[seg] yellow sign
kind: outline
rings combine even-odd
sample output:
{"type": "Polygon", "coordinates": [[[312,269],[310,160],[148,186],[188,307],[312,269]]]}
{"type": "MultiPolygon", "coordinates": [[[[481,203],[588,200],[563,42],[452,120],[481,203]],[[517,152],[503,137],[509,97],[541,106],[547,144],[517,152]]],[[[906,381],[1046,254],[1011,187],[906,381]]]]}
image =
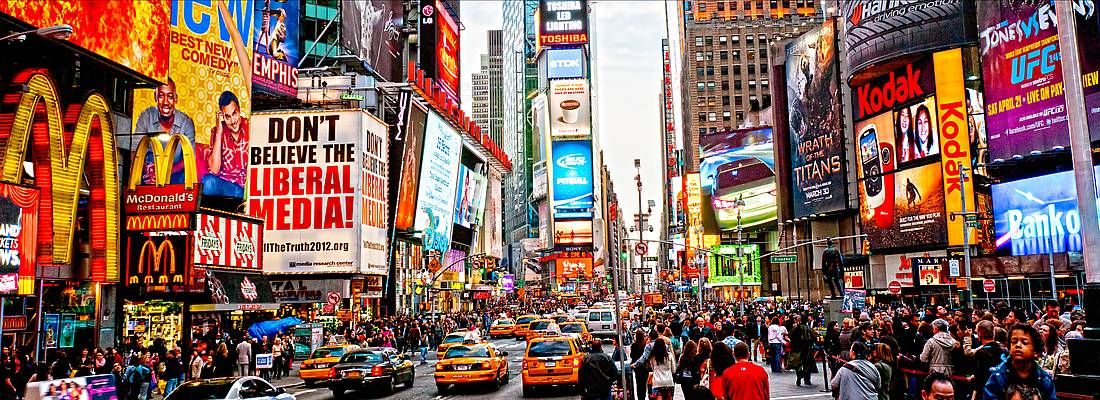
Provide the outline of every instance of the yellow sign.
{"type": "Polygon", "coordinates": [[[151,285],[155,283],[161,285],[165,285],[169,282],[168,274],[173,274],[172,279],[173,283],[183,283],[182,275],[177,273],[175,250],[174,246],[169,238],[165,238],[159,245],[154,244],[152,239],[148,239],[144,243],[139,254],[136,273],[130,277],[130,284],[139,284],[139,275],[144,275],[143,283],[147,285],[151,285]],[[151,254],[151,261],[147,263],[147,249],[150,256],[151,254]],[[159,275],[159,279],[154,282],[154,277],[159,275]]]}
{"type": "MultiPolygon", "coordinates": [[[[963,211],[963,196],[969,212],[977,209],[974,192],[972,163],[968,122],[968,115],[961,49],[953,49],[939,52],[933,55],[936,90],[938,101],[939,133],[941,152],[942,175],[947,216],[963,211]],[[966,173],[965,183],[960,182],[960,175],[965,169],[966,173]]],[[[964,244],[963,229],[971,229],[964,226],[964,218],[960,217],[955,218],[947,217],[948,245],[959,246],[964,244]]],[[[970,244],[976,244],[979,235],[973,231],[970,236],[970,244]]]]}
{"type": "Polygon", "coordinates": [[[162,145],[160,140],[153,136],[147,136],[141,139],[134,154],[128,186],[128,190],[134,190],[141,182],[144,170],[146,153],[151,151],[154,170],[154,182],[156,186],[162,187],[170,183],[171,175],[174,164],[173,158],[177,148],[181,149],[184,166],[184,184],[186,189],[193,189],[197,181],[197,171],[194,150],[190,141],[186,136],[177,133],[170,135],[166,145],[162,145]]]}
{"type": "MultiPolygon", "coordinates": [[[[52,232],[39,242],[39,263],[45,265],[69,265],[73,259],[73,245],[80,186],[86,175],[89,185],[90,259],[92,280],[99,282],[118,282],[119,192],[114,140],[113,119],[107,99],[97,93],[90,94],[80,107],[63,108],[55,84],[44,69],[28,69],[16,75],[14,84],[25,88],[18,100],[3,157],[1,181],[21,185],[28,146],[32,144],[36,174],[35,185],[42,189],[42,211],[39,221],[40,232],[52,232]],[[65,122],[75,122],[70,141],[66,139],[65,122]],[[35,121],[36,111],[41,105],[45,111],[45,121],[35,121]],[[98,165],[85,169],[88,158],[98,165]],[[46,129],[30,129],[36,125],[46,129]]],[[[20,294],[25,294],[24,287],[27,282],[33,287],[33,277],[20,277],[20,294]]],[[[0,124],[0,133],[6,127],[0,124]]]]}

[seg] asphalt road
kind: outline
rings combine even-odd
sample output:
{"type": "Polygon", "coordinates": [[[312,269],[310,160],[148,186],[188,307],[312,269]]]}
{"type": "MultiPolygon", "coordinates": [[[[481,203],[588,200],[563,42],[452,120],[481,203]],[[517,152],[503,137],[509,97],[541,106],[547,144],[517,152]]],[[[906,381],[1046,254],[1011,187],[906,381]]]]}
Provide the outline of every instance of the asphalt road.
{"type": "MultiPolygon", "coordinates": [[[[510,375],[510,382],[497,390],[486,388],[452,388],[444,395],[439,395],[434,380],[435,357],[434,351],[430,352],[428,363],[417,367],[413,388],[400,388],[392,395],[387,396],[381,393],[348,392],[348,397],[356,399],[380,399],[417,400],[430,399],[434,400],[453,399],[482,399],[486,398],[505,399],[513,399],[522,398],[522,386],[520,373],[522,366],[522,357],[525,350],[525,342],[512,339],[495,339],[491,341],[500,349],[508,352],[510,375]]],[[[333,399],[331,391],[325,387],[311,388],[297,386],[287,389],[299,400],[328,400],[333,399]]],[[[575,390],[556,387],[538,392],[534,398],[551,400],[556,399],[576,399],[580,397],[575,390]]]]}

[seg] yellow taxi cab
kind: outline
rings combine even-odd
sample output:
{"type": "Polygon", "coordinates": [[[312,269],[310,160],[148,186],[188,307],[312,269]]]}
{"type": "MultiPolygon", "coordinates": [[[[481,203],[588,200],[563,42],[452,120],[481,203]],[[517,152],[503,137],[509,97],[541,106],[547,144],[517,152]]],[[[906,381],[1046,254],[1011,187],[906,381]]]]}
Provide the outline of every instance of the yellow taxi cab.
{"type": "Polygon", "coordinates": [[[300,377],[304,382],[305,386],[310,387],[314,386],[318,383],[325,382],[338,378],[337,377],[333,368],[346,353],[350,351],[358,350],[359,346],[353,345],[334,345],[330,346],[325,346],[315,349],[306,360],[303,361],[300,366],[300,377]]]}
{"type": "Polygon", "coordinates": [[[528,329],[526,334],[525,339],[529,340],[533,338],[539,337],[546,333],[551,324],[555,324],[555,321],[551,319],[538,319],[531,322],[528,329]]]}
{"type": "Polygon", "coordinates": [[[574,320],[572,319],[574,318],[568,315],[560,314],[558,315],[554,315],[547,318],[553,319],[556,323],[561,324],[564,322],[570,321],[574,320]]]}
{"type": "Polygon", "coordinates": [[[448,349],[454,346],[461,345],[464,341],[467,331],[456,331],[445,336],[443,340],[437,348],[437,359],[442,359],[448,349]]]}
{"type": "Polygon", "coordinates": [[[532,338],[529,342],[523,359],[521,376],[523,387],[523,394],[526,398],[531,395],[536,388],[557,385],[578,385],[578,372],[587,351],[580,340],[570,335],[549,334],[545,336],[532,338]]]}
{"type": "Polygon", "coordinates": [[[503,319],[498,319],[493,322],[490,328],[490,338],[505,337],[514,335],[516,326],[515,321],[509,318],[501,318],[503,319]]]}
{"type": "Polygon", "coordinates": [[[538,315],[524,315],[517,318],[515,323],[514,334],[517,339],[522,339],[526,337],[527,331],[529,327],[530,322],[540,318],[538,315]]]}
{"type": "Polygon", "coordinates": [[[449,348],[442,359],[436,364],[435,379],[439,395],[445,394],[448,388],[452,385],[482,384],[489,385],[497,389],[509,382],[509,371],[506,351],[501,351],[489,343],[472,343],[472,341],[467,341],[461,344],[449,348]]]}
{"type": "Polygon", "coordinates": [[[559,326],[562,334],[569,335],[573,335],[587,343],[591,342],[593,338],[588,329],[586,323],[578,321],[569,321],[560,324],[559,326]]]}

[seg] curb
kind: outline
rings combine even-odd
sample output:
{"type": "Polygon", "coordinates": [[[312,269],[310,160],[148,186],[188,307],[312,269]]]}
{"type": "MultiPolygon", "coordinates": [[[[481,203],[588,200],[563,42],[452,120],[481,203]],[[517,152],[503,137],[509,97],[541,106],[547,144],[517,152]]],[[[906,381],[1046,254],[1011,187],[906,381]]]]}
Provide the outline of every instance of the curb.
{"type": "Polygon", "coordinates": [[[286,389],[300,386],[304,386],[304,381],[300,381],[302,382],[298,382],[280,385],[276,385],[275,384],[276,388],[286,389]]]}

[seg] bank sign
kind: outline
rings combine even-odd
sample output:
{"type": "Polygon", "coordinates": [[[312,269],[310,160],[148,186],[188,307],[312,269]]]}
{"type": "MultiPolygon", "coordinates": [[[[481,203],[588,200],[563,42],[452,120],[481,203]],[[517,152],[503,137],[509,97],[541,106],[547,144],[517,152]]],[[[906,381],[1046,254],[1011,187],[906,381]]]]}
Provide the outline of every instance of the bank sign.
{"type": "Polygon", "coordinates": [[[1011,182],[993,185],[992,190],[998,253],[1019,256],[1024,255],[1082,251],[1081,222],[1076,200],[1076,189],[1072,170],[1011,182]]]}
{"type": "Polygon", "coordinates": [[[591,142],[587,140],[574,140],[570,141],[552,141],[552,195],[553,219],[558,220],[581,219],[589,219],[593,216],[592,211],[594,198],[593,193],[593,171],[591,142]]]}

